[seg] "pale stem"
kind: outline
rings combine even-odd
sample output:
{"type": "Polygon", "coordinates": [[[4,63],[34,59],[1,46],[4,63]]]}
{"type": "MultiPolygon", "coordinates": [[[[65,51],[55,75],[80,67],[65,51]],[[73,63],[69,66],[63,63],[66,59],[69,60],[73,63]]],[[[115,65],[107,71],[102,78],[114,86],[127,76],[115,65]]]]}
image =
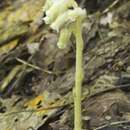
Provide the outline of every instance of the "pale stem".
{"type": "Polygon", "coordinates": [[[81,21],[80,19],[76,21],[75,26],[74,33],[76,40],[76,68],[75,81],[74,96],[74,117],[75,115],[74,120],[74,130],[81,130],[82,128],[82,116],[81,112],[82,114],[81,109],[81,92],[82,88],[83,74],[83,45],[82,32],[81,21]]]}

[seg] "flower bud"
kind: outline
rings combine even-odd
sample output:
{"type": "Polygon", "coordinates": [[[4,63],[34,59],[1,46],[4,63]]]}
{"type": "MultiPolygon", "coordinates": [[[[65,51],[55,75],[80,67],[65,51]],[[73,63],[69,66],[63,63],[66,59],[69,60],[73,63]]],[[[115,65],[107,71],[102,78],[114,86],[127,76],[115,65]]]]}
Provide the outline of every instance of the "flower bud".
{"type": "Polygon", "coordinates": [[[65,28],[61,30],[60,33],[59,41],[58,41],[57,45],[60,49],[64,49],[67,45],[69,42],[69,40],[71,36],[71,30],[66,28],[65,28]]]}

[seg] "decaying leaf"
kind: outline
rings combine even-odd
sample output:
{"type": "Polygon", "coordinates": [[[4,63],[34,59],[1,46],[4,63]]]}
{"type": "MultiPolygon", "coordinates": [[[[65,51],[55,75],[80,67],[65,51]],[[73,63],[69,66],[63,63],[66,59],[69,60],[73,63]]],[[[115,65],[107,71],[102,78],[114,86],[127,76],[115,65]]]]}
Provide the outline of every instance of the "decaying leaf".
{"type": "Polygon", "coordinates": [[[8,129],[15,130],[17,129],[22,130],[26,130],[30,128],[36,129],[45,123],[46,120],[54,114],[56,113],[59,108],[59,106],[63,105],[63,101],[61,99],[60,101],[60,96],[55,94],[50,94],[49,92],[45,91],[36,97],[31,99],[24,99],[24,100],[19,102],[17,105],[12,107],[14,100],[13,96],[12,99],[8,99],[8,100],[3,102],[5,105],[6,107],[6,103],[10,102],[10,106],[9,104],[7,111],[3,114],[0,114],[0,123],[1,129],[5,130],[8,129]],[[5,123],[8,122],[8,124],[5,123]]]}
{"type": "Polygon", "coordinates": [[[16,47],[18,43],[18,42],[17,38],[16,40],[14,40],[5,45],[4,44],[1,48],[0,46],[0,55],[7,53],[16,47]]]}

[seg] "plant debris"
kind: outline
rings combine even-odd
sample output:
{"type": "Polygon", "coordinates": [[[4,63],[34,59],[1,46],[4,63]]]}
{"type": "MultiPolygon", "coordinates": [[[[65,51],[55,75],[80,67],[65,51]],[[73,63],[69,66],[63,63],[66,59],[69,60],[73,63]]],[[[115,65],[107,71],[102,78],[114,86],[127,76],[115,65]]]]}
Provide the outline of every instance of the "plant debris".
{"type": "MultiPolygon", "coordinates": [[[[57,46],[58,38],[58,34],[51,30],[43,21],[44,14],[42,10],[46,0],[0,0],[0,130],[44,130],[42,129],[50,130],[72,130],[74,126],[73,122],[74,118],[73,107],[73,100],[72,89],[74,85],[75,69],[75,41],[73,36],[72,36],[66,49],[59,50],[57,46]]],[[[82,119],[83,123],[83,129],[90,130],[130,130],[130,71],[130,54],[129,56],[130,48],[130,0],[124,0],[77,0],[78,4],[86,9],[87,13],[87,17],[83,26],[84,50],[84,77],[82,95],[82,111],[83,115],[82,119]]]]}

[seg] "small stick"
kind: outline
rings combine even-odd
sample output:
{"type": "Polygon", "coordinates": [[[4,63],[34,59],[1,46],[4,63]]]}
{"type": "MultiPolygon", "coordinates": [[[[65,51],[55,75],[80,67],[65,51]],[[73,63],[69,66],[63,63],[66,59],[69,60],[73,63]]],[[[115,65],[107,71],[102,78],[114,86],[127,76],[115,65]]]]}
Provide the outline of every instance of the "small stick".
{"type": "Polygon", "coordinates": [[[110,126],[121,125],[119,124],[129,123],[130,121],[130,120],[125,120],[127,121],[120,121],[114,122],[100,126],[92,130],[99,130],[107,127],[110,126]]]}

